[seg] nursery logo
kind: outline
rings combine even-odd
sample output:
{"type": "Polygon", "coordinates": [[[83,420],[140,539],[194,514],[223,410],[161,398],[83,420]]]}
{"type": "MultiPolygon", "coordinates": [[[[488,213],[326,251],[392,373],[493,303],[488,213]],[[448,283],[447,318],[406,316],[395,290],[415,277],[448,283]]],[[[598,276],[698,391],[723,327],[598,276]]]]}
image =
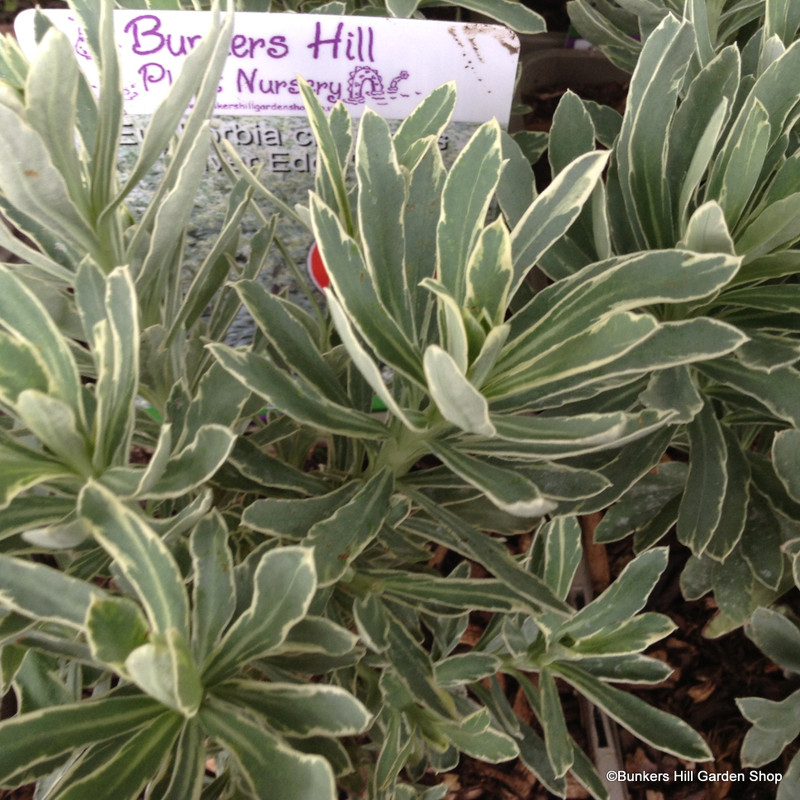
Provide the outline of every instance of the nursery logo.
{"type": "MultiPolygon", "coordinates": [[[[459,98],[454,115],[455,122],[481,122],[494,117],[504,124],[509,117],[519,46],[516,34],[501,26],[415,20],[254,13],[237,12],[230,47],[218,89],[216,113],[222,115],[302,116],[303,112],[298,76],[303,76],[328,111],[338,100],[347,104],[355,115],[372,106],[387,118],[402,119],[414,109],[421,99],[443,83],[455,81],[459,98]],[[410,65],[407,54],[413,51],[415,61],[410,65]]],[[[114,20],[121,59],[126,113],[134,115],[152,113],[175,81],[184,60],[199,43],[210,27],[210,12],[116,10],[114,20]]],[[[70,38],[91,84],[97,85],[96,71],[81,23],[73,11],[44,11],[70,38]]],[[[18,15],[15,29],[23,47],[29,54],[35,46],[32,10],[18,15]]]]}

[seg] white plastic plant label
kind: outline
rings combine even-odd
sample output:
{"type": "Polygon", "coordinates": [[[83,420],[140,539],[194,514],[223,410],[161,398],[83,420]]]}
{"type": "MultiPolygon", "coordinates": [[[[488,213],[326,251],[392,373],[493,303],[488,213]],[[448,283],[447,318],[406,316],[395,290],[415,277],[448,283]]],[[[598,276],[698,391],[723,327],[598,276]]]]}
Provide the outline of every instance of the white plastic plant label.
{"type": "MultiPolygon", "coordinates": [[[[343,101],[355,117],[368,105],[388,118],[402,119],[432,90],[453,79],[459,90],[454,122],[482,122],[495,117],[503,124],[508,122],[519,46],[516,34],[502,26],[370,17],[237,12],[228,58],[220,82],[216,112],[222,115],[303,116],[297,77],[303,75],[328,111],[336,101],[343,101]]],[[[184,59],[208,30],[211,12],[115,10],[114,20],[121,59],[126,112],[133,115],[151,113],[167,92],[184,59]]],[[[93,75],[91,57],[78,19],[71,11],[45,11],[52,22],[70,38],[91,82],[93,75]]],[[[35,48],[32,10],[17,17],[16,34],[26,53],[35,48]]]]}
{"type": "MultiPolygon", "coordinates": [[[[316,149],[298,87],[299,75],[308,82],[327,112],[340,101],[356,119],[368,106],[397,125],[432,91],[447,82],[455,82],[458,97],[452,122],[438,143],[446,164],[451,164],[478,124],[493,118],[506,125],[510,114],[519,47],[516,33],[497,25],[347,16],[239,12],[234,18],[234,30],[219,86],[211,132],[217,143],[230,142],[248,167],[260,168],[260,179],[286,204],[306,203],[315,178],[316,149]]],[[[119,166],[123,179],[135,163],[150,115],[167,94],[186,57],[210,28],[211,12],[115,10],[114,23],[121,61],[125,117],[119,152],[119,166]]],[[[298,223],[286,218],[279,223],[283,254],[273,247],[268,271],[262,278],[273,291],[287,291],[295,302],[305,303],[293,267],[306,268],[317,287],[324,283],[324,266],[315,260],[310,233],[298,223]],[[287,252],[294,265],[286,263],[287,252]]],[[[185,262],[189,273],[200,263],[206,241],[217,233],[232,186],[216,150],[210,146],[207,171],[188,233],[185,262]]],[[[71,11],[47,10],[43,13],[68,36],[91,86],[98,86],[97,72],[78,17],[71,11]]],[[[24,11],[16,18],[16,35],[24,51],[30,54],[35,50],[34,11],[24,11]]],[[[156,169],[126,199],[133,212],[146,204],[159,173],[156,169]]]]}

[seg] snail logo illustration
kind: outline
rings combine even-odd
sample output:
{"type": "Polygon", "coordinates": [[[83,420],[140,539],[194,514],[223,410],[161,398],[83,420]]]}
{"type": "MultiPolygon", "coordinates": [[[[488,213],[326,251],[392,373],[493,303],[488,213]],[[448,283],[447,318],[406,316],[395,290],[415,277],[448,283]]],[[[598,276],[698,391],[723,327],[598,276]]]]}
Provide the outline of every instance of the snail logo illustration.
{"type": "Polygon", "coordinates": [[[384,90],[384,81],[380,72],[372,67],[363,65],[357,67],[349,73],[347,85],[347,96],[343,102],[355,105],[364,104],[366,97],[370,97],[380,105],[387,105],[389,100],[393,100],[398,96],[408,96],[401,93],[399,84],[409,78],[409,71],[403,70],[389,82],[384,90]]]}

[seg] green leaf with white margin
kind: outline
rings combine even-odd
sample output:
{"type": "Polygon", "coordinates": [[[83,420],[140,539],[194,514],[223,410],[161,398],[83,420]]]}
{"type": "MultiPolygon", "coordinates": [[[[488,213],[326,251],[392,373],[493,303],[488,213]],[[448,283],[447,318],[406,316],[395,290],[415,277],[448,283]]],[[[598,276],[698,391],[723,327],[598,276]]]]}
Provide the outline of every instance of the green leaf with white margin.
{"type": "Polygon", "coordinates": [[[800,689],[780,701],[752,697],[735,699],[742,716],[754,725],[747,733],[742,744],[741,755],[743,766],[757,767],[777,759],[784,749],[800,732],[800,689]]]}
{"type": "MultiPolygon", "coordinates": [[[[627,32],[630,28],[630,24],[626,24],[625,18],[619,19],[617,15],[612,16],[596,7],[588,0],[576,0],[569,13],[571,22],[578,30],[582,37],[592,42],[618,67],[629,73],[634,72],[641,49],[641,42],[633,37],[627,32]]],[[[618,8],[609,4],[606,8],[619,12],[618,8]]]]}
{"type": "Polygon", "coordinates": [[[313,549],[290,546],[267,552],[261,559],[254,576],[254,588],[250,605],[228,630],[205,665],[203,678],[206,685],[222,682],[245,663],[269,652],[283,642],[292,626],[305,616],[317,587],[313,549]]]}
{"type": "Polygon", "coordinates": [[[394,135],[394,145],[399,163],[407,168],[411,168],[408,158],[421,141],[431,137],[438,139],[449,122],[456,104],[456,89],[453,81],[439,87],[429,94],[400,125],[394,135]]]}
{"type": "Polygon", "coordinates": [[[739,49],[733,45],[721,50],[692,80],[685,92],[670,124],[667,160],[664,170],[664,179],[669,183],[671,196],[675,204],[675,221],[679,228],[684,225],[689,209],[689,204],[701,180],[706,172],[720,135],[729,118],[735,99],[740,80],[741,60],[739,49]]]}
{"type": "MultiPolygon", "coordinates": [[[[427,575],[382,572],[373,576],[379,580],[382,592],[406,603],[434,605],[444,613],[457,614],[461,612],[476,609],[499,612],[529,612],[529,607],[515,592],[508,590],[503,582],[485,578],[478,583],[469,578],[461,579],[449,577],[445,579],[437,579],[427,575]]],[[[367,611],[360,611],[361,606],[354,605],[354,613],[362,618],[367,611]]],[[[380,639],[380,634],[375,634],[370,636],[374,640],[380,639]]],[[[377,649],[384,649],[383,645],[377,649]]]]}
{"type": "Polygon", "coordinates": [[[350,500],[359,488],[359,481],[350,481],[332,492],[313,496],[306,499],[289,499],[267,498],[257,500],[248,506],[242,515],[242,524],[246,527],[272,537],[289,539],[300,541],[314,524],[334,514],[337,509],[350,500]]]}
{"type": "Polygon", "coordinates": [[[713,756],[705,741],[688,725],[678,718],[650,706],[630,693],[613,688],[582,671],[579,667],[561,662],[552,666],[553,671],[565,680],[616,721],[640,739],[662,751],[684,758],[696,761],[710,761],[713,756]]]}
{"type": "Polygon", "coordinates": [[[82,428],[84,419],[81,392],[81,385],[77,367],[67,341],[34,293],[6,267],[0,265],[0,315],[4,329],[36,348],[45,367],[49,382],[49,393],[59,399],[79,414],[78,418],[82,428]]]}
{"type": "Polygon", "coordinates": [[[749,368],[732,358],[721,358],[710,361],[698,363],[698,369],[713,380],[749,395],[765,406],[780,419],[788,421],[796,428],[800,428],[800,373],[795,369],[787,367],[777,369],[770,373],[749,368]]]}
{"type": "Polygon", "coordinates": [[[119,800],[136,800],[147,782],[153,779],[181,730],[182,720],[178,714],[166,713],[151,722],[132,736],[112,755],[104,760],[103,765],[77,780],[70,782],[69,786],[58,795],[59,800],[82,800],[93,797],[113,797],[119,800]]]}
{"type": "Polygon", "coordinates": [[[386,7],[392,17],[403,18],[408,18],[412,17],[416,10],[419,0],[386,0],[386,7]]]}
{"type": "Polygon", "coordinates": [[[424,278],[420,283],[421,287],[433,293],[436,297],[439,340],[442,347],[451,355],[462,372],[466,372],[469,364],[469,340],[462,309],[447,288],[440,281],[430,278],[424,278]]]}
{"type": "Polygon", "coordinates": [[[796,192],[769,205],[752,220],[736,239],[737,250],[749,261],[793,244],[800,236],[800,216],[796,212],[797,205],[800,200],[800,192],[796,192]]]}
{"type": "Polygon", "coordinates": [[[650,408],[668,414],[672,423],[689,423],[703,407],[703,399],[696,387],[694,373],[686,366],[682,365],[658,371],[652,376],[646,390],[639,395],[640,401],[650,408]]]}
{"type": "MultiPolygon", "coordinates": [[[[757,576],[755,567],[751,566],[745,558],[740,545],[732,551],[723,563],[713,562],[711,569],[711,584],[715,601],[722,613],[713,618],[706,635],[710,638],[724,634],[746,623],[758,607],[772,604],[778,598],[778,593],[766,587],[757,576]]],[[[777,518],[769,510],[765,503],[757,504],[752,496],[748,511],[748,537],[755,536],[755,547],[765,555],[765,560],[775,562],[779,579],[782,560],[780,549],[777,518]]]]}
{"type": "MultiPolygon", "coordinates": [[[[176,236],[176,231],[182,231],[188,222],[196,195],[207,166],[210,126],[207,121],[197,135],[176,180],[175,184],[163,198],[149,238],[148,249],[135,276],[137,289],[143,309],[147,309],[150,303],[163,300],[159,293],[166,284],[168,271],[163,266],[171,262],[181,242],[181,237],[176,236]]],[[[155,320],[143,319],[143,325],[152,324],[155,320]]]]}
{"type": "Polygon", "coordinates": [[[484,309],[493,325],[500,326],[503,322],[508,301],[508,293],[513,277],[510,236],[502,218],[498,218],[482,231],[467,265],[466,308],[476,316],[484,309]]]}
{"type": "Polygon", "coordinates": [[[776,434],[773,440],[771,451],[774,469],[789,495],[796,501],[800,503],[800,431],[795,429],[781,431],[776,434]]]}
{"type": "Polygon", "coordinates": [[[320,429],[351,436],[359,436],[372,439],[385,438],[388,434],[386,427],[378,420],[357,410],[332,403],[303,383],[294,379],[265,356],[243,351],[238,351],[221,344],[211,344],[209,348],[222,366],[251,391],[261,396],[276,409],[298,421],[320,429]]]}
{"type": "Polygon", "coordinates": [[[437,685],[430,656],[406,627],[395,615],[387,611],[387,653],[391,669],[390,675],[396,676],[413,699],[447,719],[456,718],[456,707],[451,695],[437,685]]]}
{"type": "Polygon", "coordinates": [[[336,800],[337,795],[332,770],[327,761],[319,756],[301,753],[288,747],[282,740],[251,719],[248,715],[229,705],[211,700],[200,710],[200,719],[205,731],[227,749],[241,768],[249,788],[259,800],[336,800]]]}
{"type": "Polygon", "coordinates": [[[491,373],[510,334],[510,327],[507,323],[492,328],[488,333],[480,350],[467,371],[467,376],[473,386],[479,389],[491,373]]]}
{"type": "MultiPolygon", "coordinates": [[[[682,228],[692,201],[705,175],[717,144],[723,127],[728,115],[728,100],[723,100],[716,108],[697,144],[697,147],[689,163],[680,188],[680,193],[677,199],[676,221],[682,228]]],[[[702,249],[700,252],[713,252],[712,247],[702,249]]],[[[722,252],[734,252],[725,248],[716,248],[722,252]]],[[[672,126],[678,125],[677,120],[672,126]]]]}
{"type": "Polygon", "coordinates": [[[687,427],[691,457],[687,481],[680,507],[677,525],[677,534],[680,541],[690,547],[694,555],[701,555],[714,534],[720,520],[727,482],[727,471],[726,467],[727,449],[721,426],[710,403],[706,402],[704,407],[687,427]]]}
{"type": "Polygon", "coordinates": [[[333,656],[345,655],[352,652],[358,644],[359,637],[347,629],[323,617],[307,616],[293,627],[289,632],[287,638],[277,652],[295,653],[326,653],[333,656]]]}
{"type": "Polygon", "coordinates": [[[573,611],[564,601],[560,600],[542,580],[525,570],[513,559],[504,545],[471,526],[447,509],[432,501],[423,494],[412,489],[407,491],[416,503],[428,514],[435,524],[424,526],[423,531],[428,538],[439,542],[459,553],[482,564],[487,570],[504,583],[508,590],[518,597],[530,602],[537,611],[543,608],[563,616],[573,611]]]}
{"type": "Polygon", "coordinates": [[[3,432],[0,432],[0,510],[6,510],[17,496],[31,487],[56,479],[69,478],[73,473],[57,460],[24,446],[3,432]]]}
{"type": "Polygon", "coordinates": [[[560,599],[566,600],[582,556],[581,529],[576,516],[559,516],[549,521],[537,530],[536,537],[544,539],[544,571],[542,577],[560,599]]]}
{"type": "Polygon", "coordinates": [[[285,736],[297,737],[354,735],[364,732],[371,720],[371,715],[361,702],[344,689],[336,686],[238,680],[223,684],[215,688],[214,695],[234,705],[247,708],[263,716],[269,728],[285,736]]]}
{"type": "Polygon", "coordinates": [[[103,601],[107,594],[93,584],[71,577],[55,568],[0,554],[0,605],[6,608],[32,618],[57,623],[80,631],[84,630],[92,602],[103,601]]]}
{"type": "Polygon", "coordinates": [[[349,403],[347,397],[330,365],[325,361],[307,329],[292,315],[282,299],[270,293],[262,284],[255,280],[238,280],[234,285],[237,293],[259,327],[291,369],[300,375],[319,392],[333,402],[344,405],[349,403]]]}
{"type": "Polygon", "coordinates": [[[664,179],[667,156],[664,132],[669,130],[682,82],[695,46],[694,31],[689,23],[668,14],[645,42],[630,85],[627,107],[615,152],[619,167],[619,177],[626,208],[637,231],[640,250],[671,246],[674,240],[673,204],[669,185],[664,179]]]}
{"type": "Polygon", "coordinates": [[[628,684],[652,684],[664,682],[674,671],[669,665],[658,659],[638,654],[626,654],[618,656],[585,657],[580,659],[580,665],[583,670],[602,680],[610,682],[622,682],[628,684]]]}
{"type": "MultiPolygon", "coordinates": [[[[670,618],[664,615],[647,612],[623,621],[612,630],[601,630],[588,636],[580,638],[569,647],[572,652],[588,656],[611,657],[638,653],[669,635],[677,627],[670,618]]],[[[624,676],[620,675],[620,679],[624,681],[624,676]]]]}
{"type": "Polygon", "coordinates": [[[145,693],[187,718],[193,717],[199,709],[203,696],[203,687],[186,640],[176,629],[168,629],[165,634],[152,636],[151,641],[133,650],[125,660],[125,670],[132,681],[136,683],[145,693]]]}
{"type": "Polygon", "coordinates": [[[615,626],[637,614],[645,604],[650,594],[667,565],[667,549],[662,547],[649,550],[639,555],[632,561],[628,563],[618,578],[600,595],[579,611],[567,622],[558,629],[560,634],[568,634],[575,640],[598,632],[609,626],[615,626]]]}
{"type": "Polygon", "coordinates": [[[489,653],[473,651],[463,653],[438,661],[434,666],[435,679],[440,686],[447,687],[454,687],[468,683],[472,683],[497,674],[502,665],[500,658],[489,653]]]}
{"type": "Polygon", "coordinates": [[[537,487],[523,476],[509,469],[497,466],[486,460],[475,458],[460,452],[440,442],[429,441],[429,446],[432,452],[452,470],[471,485],[479,489],[499,508],[515,516],[528,517],[544,515],[553,509],[556,504],[544,497],[537,487]]]}
{"type": "Polygon", "coordinates": [[[24,390],[17,399],[16,410],[23,424],[50,450],[67,465],[72,471],[85,478],[93,474],[92,463],[88,440],[80,429],[73,409],[57,398],[35,390],[24,390]]]}
{"type": "MultiPolygon", "coordinates": [[[[509,452],[538,453],[540,457],[562,455],[574,455],[594,449],[605,449],[618,443],[623,443],[633,432],[644,428],[648,429],[653,416],[645,412],[637,414],[627,414],[623,412],[609,412],[600,414],[579,414],[572,416],[510,416],[495,414],[491,416],[498,438],[503,440],[495,451],[499,453],[503,447],[507,447],[509,452]]],[[[471,449],[466,441],[466,449],[471,449]]]]}
{"type": "Polygon", "coordinates": [[[446,419],[466,432],[488,436],[494,436],[495,430],[489,418],[488,402],[468,380],[450,354],[436,345],[431,345],[426,349],[423,360],[423,364],[431,396],[440,412],[446,419]]]}
{"type": "Polygon", "coordinates": [[[146,643],[148,632],[147,622],[137,605],[124,597],[113,597],[101,598],[95,595],[91,600],[85,624],[87,640],[94,658],[103,663],[111,665],[117,672],[123,672],[125,660],[132,651],[146,643]]]}
{"type": "Polygon", "coordinates": [[[102,263],[101,249],[94,232],[73,201],[63,177],[51,160],[47,145],[38,132],[7,106],[0,104],[0,127],[3,131],[3,136],[0,140],[0,189],[7,200],[15,209],[42,224],[57,237],[65,239],[67,245],[81,252],[90,254],[102,263]]]}
{"type": "MultiPolygon", "coordinates": [[[[120,89],[122,83],[121,64],[114,26],[114,13],[112,5],[105,3],[100,5],[99,14],[96,9],[88,14],[85,8],[79,12],[83,18],[84,30],[91,43],[93,36],[89,29],[94,28],[97,34],[95,58],[99,74],[99,95],[97,123],[95,130],[95,139],[92,144],[90,190],[93,211],[96,213],[108,203],[117,185],[116,167],[123,122],[123,95],[120,89]],[[90,15],[94,19],[86,21],[90,15]]],[[[102,256],[95,259],[107,272],[119,264],[113,247],[104,246],[102,256]]],[[[103,232],[112,234],[102,243],[106,246],[112,237],[116,238],[117,231],[113,227],[103,232]]],[[[102,231],[102,225],[97,225],[97,230],[102,231]]]]}
{"type": "Polygon", "coordinates": [[[390,509],[390,501],[395,481],[390,470],[385,469],[370,479],[348,503],[342,506],[331,516],[312,526],[303,542],[305,546],[314,548],[314,561],[319,586],[328,586],[339,580],[345,573],[349,566],[378,534],[390,509]]]}
{"type": "MultiPolygon", "coordinates": [[[[384,733],[384,738],[382,747],[376,761],[374,782],[377,792],[386,791],[394,791],[393,787],[398,774],[405,764],[414,746],[415,740],[404,717],[401,713],[385,709],[381,716],[389,720],[382,726],[384,733]]],[[[376,795],[379,797],[387,795],[376,795]]]]}
{"type": "Polygon", "coordinates": [[[541,697],[540,720],[544,734],[547,754],[557,778],[564,776],[573,763],[573,752],[559,695],[553,675],[549,669],[542,669],[539,673],[539,689],[541,697]]]}
{"type": "Polygon", "coordinates": [[[747,527],[748,511],[751,499],[750,494],[751,473],[749,465],[741,444],[732,429],[726,425],[722,425],[722,432],[726,445],[725,465],[727,478],[719,522],[705,549],[705,554],[716,560],[724,561],[740,541],[747,527]]]}
{"type": "Polygon", "coordinates": [[[577,217],[600,179],[609,157],[609,152],[591,152],[581,156],[564,169],[536,199],[511,232],[513,279],[509,293],[512,297],[516,293],[530,268],[534,266],[551,245],[563,236],[577,217]]]}
{"type": "Polygon", "coordinates": [[[192,651],[198,663],[204,663],[230,621],[235,609],[235,586],[233,578],[233,561],[228,545],[228,531],[222,515],[215,510],[197,524],[191,535],[190,540],[194,580],[192,594],[191,626],[192,632],[192,651]]]}
{"type": "Polygon", "coordinates": [[[12,717],[0,723],[0,736],[4,744],[0,751],[0,785],[16,785],[43,777],[53,771],[52,759],[69,753],[94,742],[99,742],[133,731],[163,714],[164,707],[149,698],[138,696],[108,697],[66,705],[60,705],[12,717]]]}
{"type": "Polygon", "coordinates": [[[175,748],[175,756],[171,766],[171,775],[168,784],[162,793],[152,792],[153,800],[200,800],[201,792],[204,784],[206,752],[201,728],[196,718],[184,723],[179,740],[175,748]]]}
{"type": "Polygon", "coordinates": [[[137,394],[139,373],[139,341],[138,306],[134,284],[128,269],[120,266],[107,277],[105,289],[105,302],[106,320],[95,327],[94,338],[97,366],[97,381],[95,389],[96,409],[93,434],[96,445],[93,460],[96,473],[113,464],[125,464],[128,460],[135,421],[134,405],[137,394]]]}
{"type": "Polygon", "coordinates": [[[356,146],[356,172],[358,180],[357,210],[361,245],[365,264],[373,280],[377,294],[393,318],[411,341],[417,340],[409,297],[405,259],[404,211],[408,197],[407,175],[398,162],[388,123],[368,107],[362,116],[356,146]]]}
{"type": "Polygon", "coordinates": [[[444,0],[447,4],[471,10],[481,14],[486,15],[519,33],[533,34],[545,32],[546,28],[545,20],[538,14],[523,4],[509,0],[444,0]]]}
{"type": "Polygon", "coordinates": [[[500,367],[507,368],[535,356],[546,346],[550,347],[583,330],[590,324],[614,311],[639,311],[642,307],[658,303],[686,302],[715,294],[732,280],[738,271],[741,259],[723,254],[695,254],[673,249],[624,255],[589,265],[576,274],[558,281],[537,294],[525,307],[511,318],[511,342],[500,362],[500,367]]]}
{"type": "Polygon", "coordinates": [[[437,228],[437,277],[460,306],[466,299],[466,268],[481,231],[489,205],[498,182],[502,161],[499,126],[496,120],[484,124],[475,133],[456,159],[445,182],[442,199],[442,212],[437,228]]]}
{"type": "Polygon", "coordinates": [[[599,543],[606,543],[620,540],[646,527],[662,510],[669,502],[682,493],[686,480],[687,466],[679,462],[659,463],[657,470],[645,475],[628,490],[617,504],[609,508],[594,533],[594,542],[599,543]]]}
{"type": "Polygon", "coordinates": [[[81,166],[72,133],[75,128],[79,70],[74,50],[65,34],[51,26],[39,43],[35,57],[31,62],[26,82],[25,95],[27,121],[41,136],[56,169],[60,172],[72,201],[81,215],[86,219],[89,211],[89,200],[83,184],[81,166]],[[53,80],[54,75],[60,76],[58,81],[53,80]]]}
{"type": "MultiPolygon", "coordinates": [[[[629,312],[612,313],[589,325],[583,326],[581,331],[548,348],[544,347],[527,360],[505,369],[485,384],[483,392],[490,402],[512,398],[524,393],[544,395],[579,387],[595,380],[595,374],[623,357],[654,334],[659,326],[655,319],[648,315],[629,312]]],[[[516,343],[512,342],[506,349],[506,353],[517,350],[516,343]]],[[[530,342],[525,342],[525,352],[531,352],[530,342]]],[[[505,366],[501,360],[497,371],[505,366]]]]}
{"type": "Polygon", "coordinates": [[[491,715],[487,707],[481,709],[455,722],[447,721],[436,721],[436,728],[442,734],[460,751],[472,757],[488,763],[500,763],[515,758],[519,755],[519,750],[513,738],[507,734],[491,726],[491,715]]]}
{"type": "Polygon", "coordinates": [[[155,499],[162,499],[181,496],[200,487],[209,480],[226,461],[234,447],[236,440],[235,434],[227,427],[210,423],[199,428],[193,441],[182,450],[168,460],[163,474],[158,482],[144,492],[142,496],[155,499]]]}
{"type": "MultiPolygon", "coordinates": [[[[562,344],[567,338],[584,332],[588,326],[614,312],[638,310],[642,307],[656,303],[683,302],[715,293],[735,275],[740,263],[738,258],[720,254],[702,255],[675,250],[632,254],[587,266],[577,275],[561,280],[538,293],[526,307],[512,317],[510,342],[498,364],[498,370],[509,371],[562,344]]],[[[743,334],[738,333],[740,342],[744,340],[743,334]]],[[[699,323],[699,319],[683,322],[699,323]]]]}
{"type": "Polygon", "coordinates": [[[349,318],[336,297],[328,288],[324,291],[331,317],[344,346],[356,367],[362,376],[391,413],[403,422],[406,427],[415,432],[422,431],[411,419],[402,407],[398,404],[386,383],[377,364],[359,341],[350,323],[349,318]]]}
{"type": "MultiPolygon", "coordinates": [[[[320,103],[314,92],[303,78],[299,78],[298,83],[310,124],[317,143],[320,169],[318,169],[317,192],[321,191],[320,181],[330,186],[330,193],[325,192],[324,201],[335,208],[347,234],[352,235],[355,229],[344,174],[343,166],[332,129],[333,115],[330,124],[320,103]]],[[[323,251],[323,261],[327,265],[331,262],[323,251]]],[[[317,241],[321,248],[320,237],[315,230],[317,241]]]]}
{"type": "Polygon", "coordinates": [[[517,141],[504,131],[501,131],[501,141],[503,161],[500,178],[496,191],[497,200],[509,227],[513,228],[519,221],[536,198],[536,189],[534,177],[530,166],[530,162],[517,141]]]}
{"type": "Polygon", "coordinates": [[[716,201],[712,200],[698,207],[689,219],[681,240],[677,245],[692,251],[700,253],[722,252],[732,254],[736,252],[734,242],[725,220],[723,210],[716,201]]]}
{"type": "Polygon", "coordinates": [[[749,114],[741,131],[741,136],[729,149],[729,156],[716,199],[724,211],[727,224],[732,229],[736,226],[758,182],[767,153],[770,135],[770,126],[767,111],[757,98],[753,100],[749,114]]]}
{"type": "Polygon", "coordinates": [[[314,234],[337,297],[361,335],[375,351],[378,357],[422,386],[424,385],[420,353],[396,320],[392,318],[379,297],[371,276],[367,270],[358,247],[354,240],[347,235],[340,222],[331,211],[317,196],[311,195],[311,211],[314,234]]]}
{"type": "Polygon", "coordinates": [[[800,673],[800,628],[783,614],[768,608],[759,608],[753,615],[746,629],[747,635],[762,651],[766,655],[786,671],[792,673],[800,673]]]}
{"type": "Polygon", "coordinates": [[[78,501],[78,509],[89,525],[93,536],[113,559],[122,573],[135,589],[154,631],[165,635],[171,628],[188,637],[189,624],[188,597],[181,573],[172,555],[163,542],[138,514],[123,504],[110,492],[99,484],[90,482],[83,489],[78,501]]]}

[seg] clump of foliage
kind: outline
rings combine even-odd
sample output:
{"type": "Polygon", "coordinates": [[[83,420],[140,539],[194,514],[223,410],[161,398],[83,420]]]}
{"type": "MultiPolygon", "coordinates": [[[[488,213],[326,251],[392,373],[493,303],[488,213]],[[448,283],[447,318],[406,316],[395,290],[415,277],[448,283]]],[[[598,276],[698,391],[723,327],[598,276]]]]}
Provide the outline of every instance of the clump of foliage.
{"type": "MultiPolygon", "coordinates": [[[[643,553],[675,526],[679,541],[693,552],[680,581],[685,597],[696,600],[711,591],[720,611],[706,631],[712,637],[742,626],[770,657],[789,672],[796,672],[796,658],[790,655],[797,632],[788,618],[768,609],[798,582],[797,558],[800,529],[798,368],[800,333],[797,323],[798,244],[800,240],[800,192],[797,78],[800,16],[796,4],[770,0],[766,3],[687,3],[682,21],[662,7],[651,25],[645,27],[643,6],[636,11],[643,44],[629,40],[625,58],[634,75],[624,116],[566,95],[556,112],[549,154],[556,175],[569,159],[594,150],[598,141],[612,149],[609,171],[593,206],[539,264],[554,280],[580,273],[600,255],[630,253],[657,247],[678,247],[693,252],[726,252],[742,260],[734,279],[708,302],[649,307],[661,320],[712,318],[736,326],[749,340],[729,355],[697,362],[693,367],[659,371],[640,385],[640,399],[657,407],[663,397],[671,407],[684,397],[683,425],[674,428],[669,451],[674,460],[644,478],[606,514],[597,531],[597,540],[608,542],[633,534],[635,550],[643,553]],[[567,129],[574,138],[564,147],[567,129]]],[[[743,744],[743,764],[759,766],[775,758],[797,734],[792,695],[782,704],[740,700],[741,711],[756,725],[743,744]]],[[[781,798],[798,792],[797,766],[793,763],[780,787],[781,798]]],[[[607,34],[613,28],[611,11],[601,4],[595,18],[607,34]]],[[[579,0],[573,7],[579,18],[587,6],[579,0]]],[[[590,26],[601,46],[611,42],[590,26]]]]}
{"type": "MultiPolygon", "coordinates": [[[[578,145],[555,137],[549,151],[556,179],[538,195],[524,154],[494,121],[481,126],[448,171],[436,143],[456,104],[448,85],[428,97],[393,135],[381,117],[367,111],[356,131],[341,104],[326,117],[309,86],[302,92],[318,145],[318,172],[308,204],[289,210],[312,229],[331,277],[326,314],[316,316],[265,289],[257,279],[280,224],[253,203],[271,192],[240,164],[229,165],[233,188],[221,229],[188,287],[182,282],[183,234],[208,154],[208,122],[232,27],[231,15],[201,41],[150,123],[136,166],[121,186],[116,166],[123,107],[110,5],[75,4],[100,71],[100,97],[93,97],[65,37],[37,17],[40,48],[30,65],[8,39],[0,51],[0,208],[28,243],[0,228],[0,241],[24,263],[0,266],[0,691],[14,690],[19,713],[0,723],[0,785],[36,781],[41,800],[111,795],[120,798],[335,798],[338,787],[374,799],[442,797],[445,787],[421,785],[424,774],[451,769],[463,753],[494,762],[520,757],[550,791],[563,796],[569,771],[598,799],[608,796],[602,780],[567,730],[556,681],[567,683],[643,740],[686,759],[708,760],[709,748],[691,728],[612,684],[661,682],[670,668],[642,652],[674,628],[668,617],[642,611],[668,560],[654,533],[607,591],[578,611],[567,596],[582,553],[578,515],[636,498],[643,480],[682,492],[684,465],[647,475],[669,446],[689,441],[690,467],[705,474],[711,459],[690,446],[711,430],[732,441],[716,414],[725,405],[696,376],[732,362],[771,376],[790,370],[786,362],[764,369],[746,360],[755,332],[714,305],[748,268],[748,254],[720,238],[702,239],[692,183],[686,242],[619,226],[612,201],[634,192],[615,188],[634,125],[622,121],[614,152],[595,152],[592,118],[569,97],[559,113],[577,120],[578,145]],[[124,198],[161,157],[164,174],[147,208],[134,218],[124,198]],[[505,673],[522,687],[541,728],[519,721],[500,688],[505,673]],[[259,329],[251,347],[233,348],[223,342],[242,305],[259,329]],[[261,222],[242,265],[234,259],[246,214],[261,222]],[[461,637],[476,609],[491,619],[479,641],[468,647],[461,637]],[[448,575],[428,566],[434,544],[461,556],[448,575]],[[524,277],[535,264],[549,272],[553,284],[531,297],[524,277]],[[514,557],[503,539],[533,530],[531,547],[514,557]],[[471,561],[490,577],[472,578],[471,561]]],[[[691,26],[670,21],[653,37],[688,37],[691,26]]],[[[794,443],[788,430],[773,441],[790,460],[794,443]]],[[[784,114],[767,151],[787,139],[784,114]]],[[[752,89],[768,118],[772,107],[756,81],[752,89]]],[[[593,108],[605,132],[618,121],[593,108]]]]}
{"type": "Polygon", "coordinates": [[[685,594],[694,599],[712,589],[722,612],[711,630],[720,633],[743,624],[758,606],[771,603],[793,585],[786,548],[797,535],[800,513],[796,484],[798,408],[795,403],[800,377],[795,365],[800,355],[795,303],[800,229],[798,169],[797,95],[793,81],[800,63],[800,42],[785,48],[778,39],[761,39],[741,52],[734,44],[706,54],[693,24],[668,16],[646,41],[635,72],[624,117],[587,108],[572,94],[564,98],[555,115],[550,160],[556,174],[568,159],[594,150],[596,137],[604,138],[613,150],[608,176],[593,208],[542,260],[540,265],[553,279],[581,273],[601,253],[634,253],[660,247],[676,247],[693,252],[726,252],[742,261],[736,276],[709,301],[649,307],[664,322],[708,317],[736,327],[748,341],[724,357],[704,359],[691,368],[661,369],[640,385],[641,399],[659,408],[662,397],[671,408],[683,397],[682,427],[675,429],[671,447],[688,454],[688,465],[679,461],[647,478],[606,516],[597,533],[599,541],[611,541],[635,531],[636,548],[644,551],[676,524],[678,539],[694,553],[682,578],[685,594]],[[566,146],[564,131],[574,134],[566,146]]]}

